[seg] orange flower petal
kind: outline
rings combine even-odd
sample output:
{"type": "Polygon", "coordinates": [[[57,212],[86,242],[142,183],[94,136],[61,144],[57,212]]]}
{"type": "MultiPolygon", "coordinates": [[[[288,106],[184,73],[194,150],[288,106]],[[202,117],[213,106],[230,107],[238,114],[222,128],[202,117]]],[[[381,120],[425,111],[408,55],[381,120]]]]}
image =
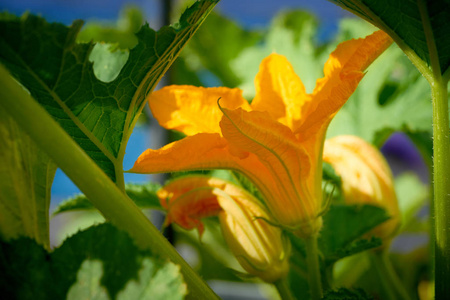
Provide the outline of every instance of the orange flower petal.
{"type": "Polygon", "coordinates": [[[169,144],[157,150],[148,149],[140,155],[133,167],[129,172],[138,173],[163,173],[194,170],[223,169],[235,169],[236,161],[241,160],[230,154],[227,141],[218,134],[212,133],[200,133],[193,136],[189,136],[178,141],[169,144]]]}
{"type": "Polygon", "coordinates": [[[149,104],[153,114],[158,121],[160,125],[167,129],[174,129],[189,135],[193,135],[201,132],[208,133],[220,133],[219,122],[222,116],[222,114],[217,105],[218,98],[222,98],[221,103],[226,107],[233,109],[239,107],[250,109],[248,103],[242,96],[242,91],[238,89],[231,89],[223,87],[213,88],[208,88],[188,86],[167,86],[151,94],[148,98],[149,104]]]}
{"type": "Polygon", "coordinates": [[[271,182],[262,182],[265,186],[269,187],[269,194],[265,196],[270,210],[278,221],[287,226],[291,226],[313,218],[317,212],[317,206],[321,206],[321,201],[310,194],[311,188],[302,184],[309,175],[311,163],[308,156],[300,146],[295,136],[289,128],[271,119],[266,112],[246,112],[241,109],[231,110],[223,108],[224,116],[220,123],[223,135],[231,145],[254,154],[269,171],[272,177],[271,182]]]}
{"type": "MultiPolygon", "coordinates": [[[[325,65],[324,70],[325,77],[318,80],[314,91],[310,99],[302,112],[302,122],[300,126],[296,128],[294,132],[299,134],[301,140],[305,140],[321,131],[324,136],[325,130],[319,130],[323,127],[327,128],[329,123],[336,113],[345,103],[355,90],[358,84],[364,75],[363,71],[385,50],[389,47],[392,42],[391,38],[385,33],[381,31],[377,31],[363,39],[352,40],[341,43],[331,55],[325,65]]],[[[317,140],[323,140],[323,137],[317,140]]]]}
{"type": "Polygon", "coordinates": [[[292,129],[296,127],[301,115],[302,105],[306,98],[306,93],[305,88],[302,82],[295,72],[292,66],[284,56],[276,54],[272,54],[262,61],[259,72],[255,79],[256,95],[251,104],[253,110],[260,111],[267,111],[271,117],[292,129]]]}
{"type": "Polygon", "coordinates": [[[224,186],[223,181],[216,179],[212,179],[205,176],[187,176],[175,180],[166,185],[159,190],[157,194],[162,204],[168,211],[165,222],[165,227],[173,222],[188,230],[197,228],[201,237],[204,227],[201,221],[202,218],[218,215],[221,209],[213,190],[214,186],[224,186]]]}
{"type": "MultiPolygon", "coordinates": [[[[258,186],[263,194],[270,195],[272,188],[275,194],[278,189],[274,180],[270,172],[258,159],[255,155],[248,153],[238,156],[232,155],[237,151],[231,151],[227,141],[218,134],[209,134],[208,133],[191,136],[167,145],[158,150],[149,149],[142,153],[135,163],[133,167],[129,172],[138,173],[163,173],[194,170],[223,169],[229,169],[239,171],[248,177],[258,186]]],[[[245,153],[239,149],[240,154],[245,153]]]]}

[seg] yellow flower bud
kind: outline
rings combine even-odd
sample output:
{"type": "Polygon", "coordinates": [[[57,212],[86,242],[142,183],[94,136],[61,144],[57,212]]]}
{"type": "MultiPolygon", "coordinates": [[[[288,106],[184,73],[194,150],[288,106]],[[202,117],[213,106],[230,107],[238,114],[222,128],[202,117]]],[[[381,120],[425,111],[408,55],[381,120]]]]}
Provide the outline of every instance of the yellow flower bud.
{"type": "Polygon", "coordinates": [[[355,136],[346,135],[335,137],[325,141],[323,160],[332,165],[336,172],[342,179],[342,186],[345,202],[349,204],[368,204],[378,206],[386,210],[391,218],[371,231],[372,234],[383,239],[387,239],[392,238],[399,226],[400,219],[397,199],[394,188],[392,173],[386,161],[380,152],[374,147],[360,138],[355,136]]]}
{"type": "Polygon", "coordinates": [[[220,179],[203,176],[189,176],[177,179],[162,188],[158,193],[161,203],[167,210],[166,225],[174,222],[186,229],[197,228],[201,234],[203,230],[202,218],[218,215],[223,233],[226,241],[231,250],[243,268],[250,274],[257,276],[267,282],[273,282],[282,278],[287,274],[289,267],[289,242],[283,238],[282,230],[268,223],[274,222],[262,204],[249,193],[243,189],[229,182],[220,179]]]}
{"type": "Polygon", "coordinates": [[[263,206],[257,202],[257,200],[251,197],[241,198],[231,197],[227,195],[221,195],[218,199],[223,211],[219,213],[219,217],[221,226],[225,239],[231,250],[243,268],[249,273],[259,277],[267,282],[274,282],[282,278],[287,274],[289,267],[288,263],[289,257],[289,242],[283,238],[281,229],[268,223],[270,218],[263,206]]]}

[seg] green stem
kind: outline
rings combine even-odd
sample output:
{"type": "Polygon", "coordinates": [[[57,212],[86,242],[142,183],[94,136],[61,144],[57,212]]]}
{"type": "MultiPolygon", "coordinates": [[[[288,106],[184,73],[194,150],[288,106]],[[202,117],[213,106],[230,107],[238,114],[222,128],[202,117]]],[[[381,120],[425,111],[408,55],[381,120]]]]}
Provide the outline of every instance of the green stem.
{"type": "Polygon", "coordinates": [[[411,296],[398,276],[396,272],[393,267],[387,251],[382,251],[372,254],[376,256],[381,269],[383,272],[382,276],[387,279],[390,284],[395,292],[399,297],[396,299],[410,300],[411,296]]]}
{"type": "Polygon", "coordinates": [[[308,281],[310,290],[311,298],[313,300],[317,300],[321,299],[323,295],[323,291],[322,287],[320,267],[318,253],[317,235],[313,235],[312,237],[305,239],[306,261],[308,272],[308,281]]]}
{"type": "Polygon", "coordinates": [[[435,233],[435,285],[436,299],[448,299],[450,295],[448,284],[450,281],[450,151],[449,128],[448,103],[448,97],[447,84],[442,80],[436,80],[432,86],[433,120],[433,158],[434,172],[433,176],[434,184],[434,207],[435,233]]]}
{"type": "Polygon", "coordinates": [[[418,6],[420,12],[430,58],[430,64],[433,76],[429,81],[432,93],[433,119],[433,169],[434,197],[433,201],[434,209],[431,218],[434,219],[435,240],[434,244],[435,248],[435,295],[436,299],[450,299],[450,291],[448,287],[450,280],[450,152],[448,98],[448,74],[443,78],[436,44],[427,7],[427,1],[423,0],[417,0],[418,6]]]}
{"type": "Polygon", "coordinates": [[[161,257],[166,258],[179,265],[185,280],[189,287],[189,292],[188,296],[192,299],[217,299],[216,295],[185,261],[151,223],[140,210],[107,176],[43,108],[12,78],[4,67],[0,64],[0,107],[8,113],[41,149],[47,153],[65,173],[80,189],[93,204],[105,217],[120,229],[126,231],[140,247],[150,250],[161,257]]]}
{"type": "Polygon", "coordinates": [[[295,298],[292,294],[286,277],[274,282],[275,287],[276,287],[281,298],[281,299],[286,300],[295,300],[295,298]]]}

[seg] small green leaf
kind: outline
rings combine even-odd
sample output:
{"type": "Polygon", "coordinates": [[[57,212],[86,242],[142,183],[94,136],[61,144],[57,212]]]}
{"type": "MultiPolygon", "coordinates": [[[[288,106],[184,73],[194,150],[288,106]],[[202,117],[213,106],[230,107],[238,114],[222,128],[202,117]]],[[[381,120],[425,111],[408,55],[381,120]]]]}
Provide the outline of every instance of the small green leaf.
{"type": "MultiPolygon", "coordinates": [[[[126,184],[125,188],[126,192],[130,198],[134,201],[137,206],[143,209],[162,209],[158,198],[156,193],[160,187],[160,185],[156,183],[149,183],[145,184],[126,184]]],[[[89,200],[83,195],[78,195],[74,197],[66,200],[60,204],[58,206],[52,214],[55,215],[65,212],[81,210],[94,210],[95,208],[89,200]]]]}
{"type": "Polygon", "coordinates": [[[110,224],[103,224],[78,233],[65,241],[62,246],[49,254],[32,240],[24,238],[7,243],[0,240],[0,271],[3,277],[0,283],[0,287],[4,295],[10,295],[15,299],[94,299],[98,300],[115,299],[123,300],[128,299],[149,299],[149,294],[154,299],[183,299],[187,292],[179,267],[171,263],[153,256],[150,252],[139,250],[128,235],[118,230],[110,224]],[[143,298],[137,295],[146,295],[143,298]]]}
{"type": "Polygon", "coordinates": [[[378,225],[389,219],[386,211],[379,207],[368,205],[332,205],[329,212],[324,215],[324,226],[319,237],[319,246],[324,256],[326,263],[329,264],[347,255],[351,255],[361,251],[381,245],[379,239],[361,240],[365,234],[378,225]]]}
{"type": "Polygon", "coordinates": [[[447,30],[450,26],[450,3],[446,0],[421,1],[399,0],[394,1],[386,0],[329,0],[332,2],[352,12],[384,30],[398,43],[403,50],[409,48],[430,67],[432,56],[437,55],[441,72],[442,75],[450,68],[450,38],[447,30]],[[428,40],[434,45],[437,53],[434,53],[427,43],[428,28],[432,36],[428,36],[428,40]]]}
{"type": "Polygon", "coordinates": [[[2,110],[0,110],[0,222],[0,236],[4,239],[16,238],[20,236],[26,236],[34,239],[48,250],[50,246],[49,237],[49,213],[51,185],[56,171],[56,166],[34,143],[20,128],[17,123],[2,110]]]}

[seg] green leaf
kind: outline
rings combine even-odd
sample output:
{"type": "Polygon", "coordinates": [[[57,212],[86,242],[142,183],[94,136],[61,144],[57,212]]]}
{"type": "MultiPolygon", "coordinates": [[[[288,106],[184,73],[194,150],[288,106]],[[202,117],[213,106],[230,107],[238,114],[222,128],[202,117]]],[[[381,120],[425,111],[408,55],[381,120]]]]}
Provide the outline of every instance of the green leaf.
{"type": "Polygon", "coordinates": [[[130,299],[148,299],[151,294],[153,299],[183,299],[187,291],[178,266],[155,257],[147,251],[141,251],[133,243],[129,236],[109,224],[103,224],[78,233],[65,241],[61,247],[49,254],[32,240],[26,239],[15,240],[9,243],[1,242],[0,269],[3,275],[0,285],[1,290],[17,299],[117,299],[121,300],[130,299]]]}
{"type": "Polygon", "coordinates": [[[373,297],[367,294],[364,290],[360,289],[352,289],[352,290],[344,288],[340,288],[336,290],[330,290],[326,292],[325,293],[323,298],[321,299],[326,300],[370,300],[374,299],[373,297]]]}
{"type": "Polygon", "coordinates": [[[446,0],[437,0],[429,1],[421,0],[417,1],[401,0],[394,1],[384,0],[329,0],[365,19],[388,33],[399,45],[406,53],[412,51],[430,67],[432,58],[436,54],[441,73],[443,74],[450,68],[450,39],[447,28],[450,28],[450,3],[446,0]],[[427,39],[435,47],[435,50],[431,49],[429,44],[427,44],[427,39]]]}
{"type": "Polygon", "coordinates": [[[136,34],[139,43],[129,51],[129,57],[118,76],[112,82],[103,82],[95,77],[92,65],[89,59],[94,44],[77,44],[75,40],[83,22],[77,21],[69,28],[56,23],[49,24],[44,19],[33,16],[25,16],[20,19],[0,22],[0,60],[10,71],[30,92],[34,99],[44,106],[47,110],[113,181],[123,184],[122,165],[126,144],[136,121],[145,104],[145,98],[153,89],[177,56],[185,44],[200,25],[217,2],[216,0],[203,0],[196,3],[185,11],[177,25],[163,27],[157,32],[145,25],[136,34]]]}
{"type": "Polygon", "coordinates": [[[381,223],[389,219],[386,211],[379,207],[368,205],[332,205],[329,212],[324,215],[323,219],[324,225],[319,238],[319,247],[323,253],[326,264],[330,264],[339,259],[352,254],[372,248],[382,245],[379,239],[372,238],[368,240],[361,240],[366,237],[364,235],[381,223]]]}
{"type": "MultiPolygon", "coordinates": [[[[143,209],[162,209],[160,204],[159,199],[156,194],[157,191],[160,187],[160,185],[156,183],[149,183],[145,184],[126,184],[125,188],[126,192],[130,198],[134,201],[137,206],[143,209]]],[[[94,210],[95,208],[89,200],[85,196],[81,194],[74,197],[70,198],[59,204],[53,213],[55,215],[65,212],[81,210],[94,210]]]]}
{"type": "Polygon", "coordinates": [[[113,44],[120,49],[129,49],[134,47],[138,42],[138,40],[134,34],[139,31],[144,21],[144,17],[142,11],[137,7],[133,6],[129,6],[122,10],[116,26],[104,26],[106,25],[98,22],[88,22],[77,37],[77,41],[80,42],[87,43],[92,41],[113,44]]]}
{"type": "MultiPolygon", "coordinates": [[[[234,87],[241,83],[241,79],[230,69],[230,62],[234,59],[245,49],[256,44],[260,37],[260,33],[253,31],[247,31],[234,22],[216,13],[212,13],[207,19],[202,27],[192,39],[187,46],[185,51],[182,56],[187,64],[195,64],[200,65],[216,76],[221,81],[223,86],[234,87]]],[[[181,83],[186,84],[186,82],[178,82],[181,83]]]]}
{"type": "Polygon", "coordinates": [[[50,189],[56,170],[56,166],[34,143],[20,128],[17,123],[2,110],[0,110],[0,224],[0,236],[4,239],[16,238],[20,236],[26,236],[34,239],[38,243],[49,249],[50,245],[49,238],[49,221],[50,189]]]}

